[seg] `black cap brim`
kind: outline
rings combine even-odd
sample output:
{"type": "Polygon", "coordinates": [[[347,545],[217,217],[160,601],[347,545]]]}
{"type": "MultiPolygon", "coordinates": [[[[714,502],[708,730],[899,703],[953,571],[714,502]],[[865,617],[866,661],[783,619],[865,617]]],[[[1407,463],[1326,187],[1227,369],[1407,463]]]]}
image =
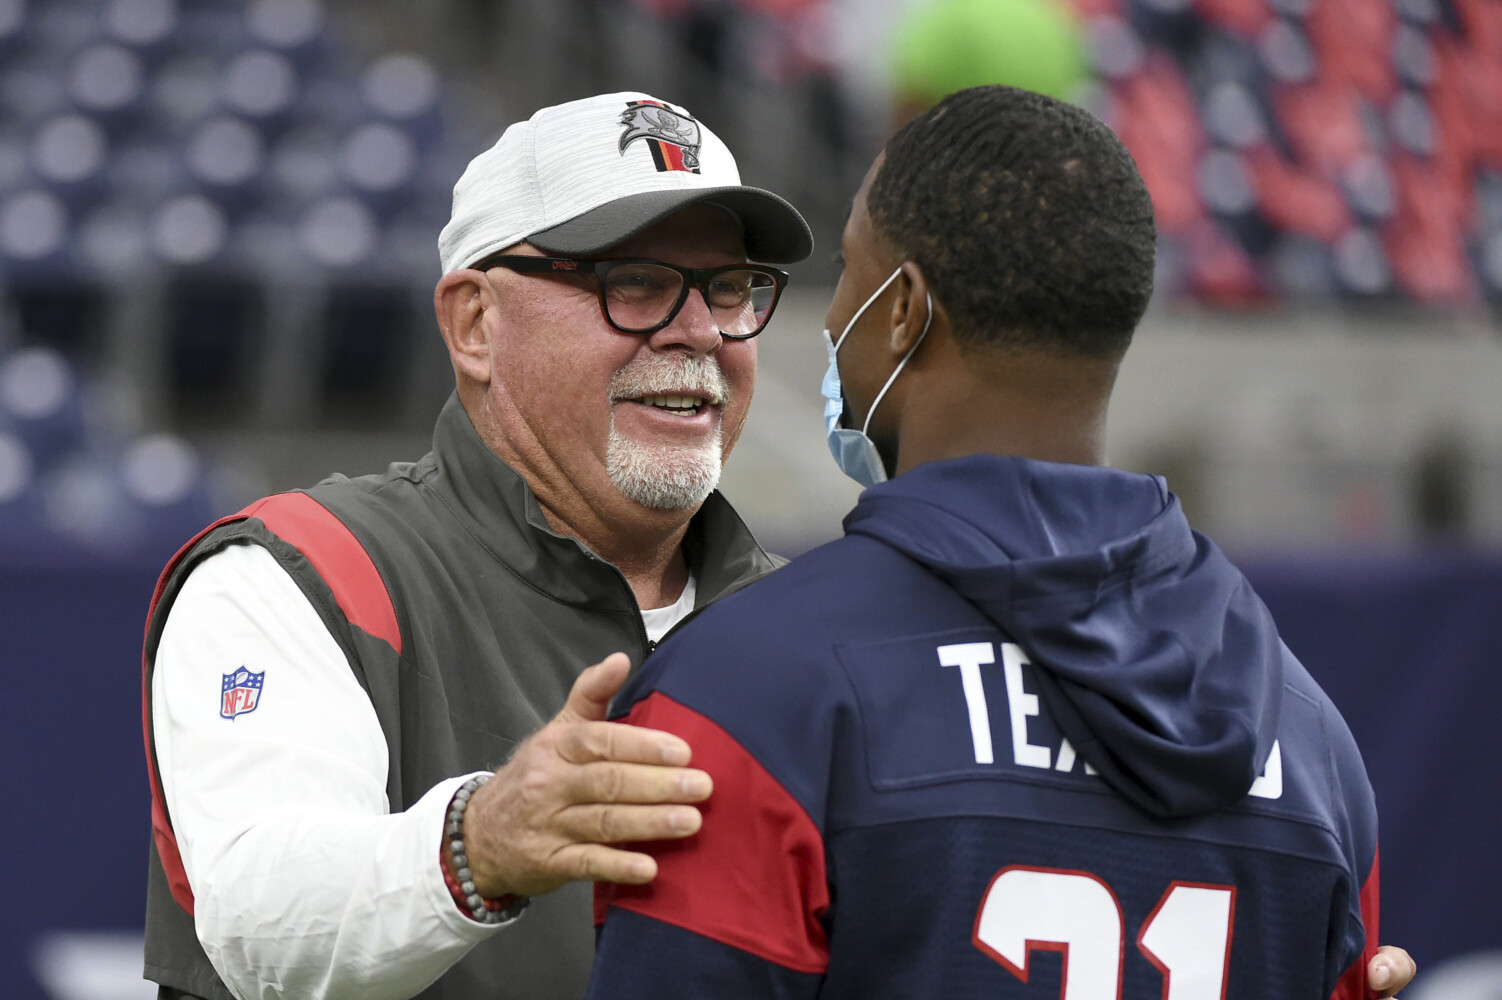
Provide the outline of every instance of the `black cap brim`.
{"type": "Polygon", "coordinates": [[[529,237],[525,241],[547,252],[582,256],[601,252],[645,230],[675,212],[693,204],[708,203],[722,206],[737,216],[743,227],[746,253],[750,259],[770,263],[792,263],[805,259],[813,250],[812,232],[803,217],[789,202],[772,192],[750,187],[729,187],[650,191],[624,196],[529,237]]]}

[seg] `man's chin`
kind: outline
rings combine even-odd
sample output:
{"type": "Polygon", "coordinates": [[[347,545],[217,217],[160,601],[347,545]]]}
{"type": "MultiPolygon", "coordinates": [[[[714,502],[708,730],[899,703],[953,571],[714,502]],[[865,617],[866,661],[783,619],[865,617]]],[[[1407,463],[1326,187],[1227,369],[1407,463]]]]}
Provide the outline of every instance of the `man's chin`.
{"type": "Polygon", "coordinates": [[[707,445],[694,447],[653,445],[633,440],[620,434],[612,427],[607,453],[607,470],[614,485],[628,498],[645,507],[656,510],[692,510],[697,508],[717,486],[721,470],[719,433],[707,445]]]}

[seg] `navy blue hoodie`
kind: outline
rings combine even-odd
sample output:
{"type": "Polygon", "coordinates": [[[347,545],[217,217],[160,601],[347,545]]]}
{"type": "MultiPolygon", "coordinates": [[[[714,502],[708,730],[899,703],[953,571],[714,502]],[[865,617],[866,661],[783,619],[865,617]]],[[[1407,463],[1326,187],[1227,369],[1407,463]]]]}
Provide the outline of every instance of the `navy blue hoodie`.
{"type": "Polygon", "coordinates": [[[1359,755],[1340,716],[1281,641],[1266,608],[1214,544],[1191,530],[1162,480],[1100,468],[979,456],[927,464],[863,493],[840,538],[707,609],[666,641],[618,697],[612,714],[684,736],[717,785],[699,834],[687,841],[652,846],[660,874],[649,886],[599,890],[608,913],[590,996],[1090,997],[1158,1000],[1176,975],[1175,997],[1356,997],[1376,918],[1376,812],[1359,755]]]}

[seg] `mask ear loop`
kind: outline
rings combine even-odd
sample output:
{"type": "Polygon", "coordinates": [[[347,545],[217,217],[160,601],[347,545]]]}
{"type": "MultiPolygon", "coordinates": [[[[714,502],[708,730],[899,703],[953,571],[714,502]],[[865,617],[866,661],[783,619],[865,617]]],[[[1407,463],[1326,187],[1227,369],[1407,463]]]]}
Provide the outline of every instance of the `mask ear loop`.
{"type": "Polygon", "coordinates": [[[927,316],[925,324],[920,336],[904,355],[880,391],[868,410],[867,416],[862,428],[861,433],[865,436],[875,411],[884,396],[895,381],[912,355],[918,348],[926,337],[933,317],[931,293],[926,292],[927,316]]]}
{"type": "Polygon", "coordinates": [[[901,271],[900,266],[875,290],[849,320],[839,339],[833,344],[836,354],[855,324],[863,314],[871,305],[899,275],[901,271]]]}

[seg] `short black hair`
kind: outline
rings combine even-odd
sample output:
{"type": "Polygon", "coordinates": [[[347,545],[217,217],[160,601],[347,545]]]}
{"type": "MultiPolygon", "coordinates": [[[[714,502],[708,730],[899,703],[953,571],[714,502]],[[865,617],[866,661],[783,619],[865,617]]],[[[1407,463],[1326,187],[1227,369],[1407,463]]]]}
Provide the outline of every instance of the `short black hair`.
{"type": "Polygon", "coordinates": [[[1098,357],[1123,352],[1152,295],[1156,235],[1150,196],[1130,154],[1107,126],[1083,109],[1040,94],[1000,85],[959,90],[908,123],[888,142],[883,163],[868,192],[867,208],[875,228],[903,258],[919,264],[949,315],[956,339],[964,346],[999,345],[1064,350],[1098,357]]]}

